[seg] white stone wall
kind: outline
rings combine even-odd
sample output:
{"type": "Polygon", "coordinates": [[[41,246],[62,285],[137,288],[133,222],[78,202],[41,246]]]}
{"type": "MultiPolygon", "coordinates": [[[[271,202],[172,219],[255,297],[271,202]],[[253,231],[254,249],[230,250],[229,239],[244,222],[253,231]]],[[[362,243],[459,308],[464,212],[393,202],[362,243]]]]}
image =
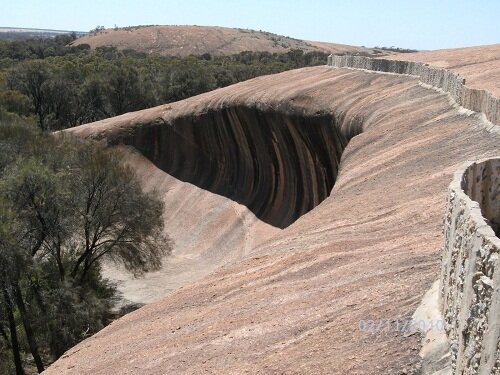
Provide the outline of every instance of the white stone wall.
{"type": "Polygon", "coordinates": [[[500,374],[500,240],[496,235],[491,225],[491,220],[499,217],[500,185],[500,157],[467,165],[458,170],[449,188],[448,200],[444,222],[444,234],[445,240],[443,252],[440,291],[440,301],[445,322],[445,327],[450,343],[452,359],[452,369],[454,374],[500,374]]]}
{"type": "MultiPolygon", "coordinates": [[[[498,237],[500,230],[500,157],[466,165],[457,171],[449,188],[448,200],[444,222],[444,244],[440,284],[440,303],[445,322],[445,327],[450,343],[453,374],[500,375],[500,241],[498,237]]],[[[340,55],[329,55],[327,65],[340,68],[344,67],[417,76],[421,82],[439,88],[449,93],[458,104],[472,111],[484,113],[487,119],[494,124],[500,125],[500,100],[486,91],[465,87],[465,79],[446,69],[431,67],[424,63],[370,58],[362,56],[340,55]]]]}
{"type": "Polygon", "coordinates": [[[363,56],[343,55],[329,55],[327,65],[340,68],[345,67],[402,74],[406,74],[418,76],[423,83],[440,88],[449,93],[457,103],[463,107],[476,112],[480,112],[484,113],[487,119],[494,124],[500,125],[500,99],[495,97],[490,93],[484,90],[473,89],[465,86],[465,79],[457,74],[447,69],[432,67],[425,63],[382,59],[375,59],[363,56]]]}

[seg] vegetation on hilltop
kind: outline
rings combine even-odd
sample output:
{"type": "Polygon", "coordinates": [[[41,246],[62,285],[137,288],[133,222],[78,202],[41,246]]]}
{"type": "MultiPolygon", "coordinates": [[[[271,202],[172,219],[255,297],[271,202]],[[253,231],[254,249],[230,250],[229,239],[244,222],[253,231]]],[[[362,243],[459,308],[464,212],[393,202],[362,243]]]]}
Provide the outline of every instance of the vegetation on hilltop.
{"type": "Polygon", "coordinates": [[[276,73],[295,68],[325,64],[327,54],[320,52],[305,53],[299,49],[283,54],[273,54],[266,52],[246,52],[226,57],[216,57],[206,54],[181,58],[138,53],[132,50],[119,51],[113,47],[99,47],[93,52],[85,45],[66,47],[74,36],[59,36],[53,39],[35,39],[24,41],[0,42],[0,113],[34,118],[43,130],[58,130],[158,105],[175,101],[262,75],[276,73]]]}
{"type": "Polygon", "coordinates": [[[377,46],[373,48],[376,50],[388,51],[400,53],[411,53],[418,52],[418,50],[414,49],[410,49],[397,47],[391,46],[393,47],[379,47],[377,46]]]}

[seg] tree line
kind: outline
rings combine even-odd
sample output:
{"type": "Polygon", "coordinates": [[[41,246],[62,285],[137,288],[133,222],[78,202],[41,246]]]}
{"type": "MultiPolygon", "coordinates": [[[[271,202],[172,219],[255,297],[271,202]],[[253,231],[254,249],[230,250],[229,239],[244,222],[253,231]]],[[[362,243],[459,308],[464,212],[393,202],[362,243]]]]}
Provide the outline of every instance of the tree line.
{"type": "Polygon", "coordinates": [[[183,58],[144,54],[130,50],[119,51],[113,47],[101,47],[92,52],[87,45],[67,48],[66,44],[72,40],[70,36],[59,36],[52,39],[32,39],[25,41],[0,42],[0,118],[10,114],[33,118],[42,130],[56,130],[71,127],[125,113],[175,101],[262,75],[276,73],[295,68],[325,64],[327,54],[320,52],[305,53],[299,49],[283,54],[260,52],[243,52],[234,56],[219,57],[208,54],[183,58]]]}

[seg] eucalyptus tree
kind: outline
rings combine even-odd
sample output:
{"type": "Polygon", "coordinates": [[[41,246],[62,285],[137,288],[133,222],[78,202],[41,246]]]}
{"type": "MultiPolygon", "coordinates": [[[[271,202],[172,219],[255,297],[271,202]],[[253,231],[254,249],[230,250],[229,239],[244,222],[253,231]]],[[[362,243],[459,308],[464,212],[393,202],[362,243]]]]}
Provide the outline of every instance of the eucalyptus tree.
{"type": "MultiPolygon", "coordinates": [[[[163,231],[163,204],[154,192],[143,191],[132,170],[124,164],[121,154],[97,144],[92,144],[60,135],[52,136],[26,128],[19,128],[0,125],[0,150],[6,151],[7,156],[0,158],[0,198],[2,213],[0,264],[0,291],[4,294],[0,334],[16,354],[24,349],[15,335],[21,327],[27,350],[32,354],[39,371],[43,371],[42,349],[56,358],[71,346],[105,326],[117,291],[101,274],[102,261],[118,262],[135,275],[160,268],[163,257],[171,251],[172,243],[163,231]]],[[[19,368],[19,355],[13,355],[16,367],[19,368]]]]}

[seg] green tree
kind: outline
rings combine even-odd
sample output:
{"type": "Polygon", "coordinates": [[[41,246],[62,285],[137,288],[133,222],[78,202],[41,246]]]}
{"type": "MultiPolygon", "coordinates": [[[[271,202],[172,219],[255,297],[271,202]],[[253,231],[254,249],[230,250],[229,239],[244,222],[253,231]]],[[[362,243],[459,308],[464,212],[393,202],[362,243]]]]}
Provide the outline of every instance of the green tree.
{"type": "Polygon", "coordinates": [[[71,346],[104,326],[117,291],[101,275],[101,264],[105,260],[119,263],[132,272],[138,274],[159,268],[163,257],[171,251],[172,243],[163,233],[163,204],[155,195],[142,190],[131,169],[124,165],[120,154],[96,144],[92,145],[60,135],[56,137],[37,132],[30,128],[0,125],[0,150],[10,156],[0,157],[0,215],[2,219],[0,253],[0,290],[5,303],[0,320],[4,339],[12,350],[15,366],[19,368],[18,353],[24,349],[17,336],[17,327],[21,326],[26,340],[26,348],[32,355],[40,372],[44,367],[40,348],[46,348],[55,359],[71,346]]]}
{"type": "Polygon", "coordinates": [[[137,70],[131,66],[119,66],[111,71],[108,83],[108,90],[107,95],[111,108],[112,113],[118,115],[141,108],[141,102],[142,98],[139,81],[139,76],[137,70]]]}
{"type": "Polygon", "coordinates": [[[109,117],[106,107],[105,85],[100,77],[96,76],[91,76],[85,80],[82,86],[81,97],[82,115],[80,120],[82,124],[96,121],[104,118],[109,117]]]}
{"type": "Polygon", "coordinates": [[[16,246],[16,239],[22,234],[19,230],[19,226],[13,213],[12,208],[5,200],[0,199],[0,290],[2,303],[0,305],[0,323],[2,338],[5,346],[11,349],[16,375],[24,375],[21,358],[21,349],[14,314],[14,305],[12,296],[13,292],[12,281],[15,277],[16,255],[13,250],[16,246]]]}
{"type": "Polygon", "coordinates": [[[27,61],[29,62],[24,62],[17,68],[11,71],[7,79],[10,87],[19,91],[30,98],[33,108],[38,120],[38,124],[42,130],[47,130],[46,117],[47,117],[50,106],[48,95],[48,83],[51,78],[51,73],[49,69],[48,64],[42,61],[27,61]]]}
{"type": "Polygon", "coordinates": [[[7,90],[5,91],[0,91],[0,106],[6,109],[8,112],[15,113],[22,116],[29,116],[31,112],[31,103],[28,97],[20,92],[15,90],[7,90]]]}
{"type": "Polygon", "coordinates": [[[198,63],[192,63],[190,64],[177,64],[170,70],[166,72],[163,80],[165,89],[164,96],[164,100],[168,102],[177,101],[205,92],[212,90],[216,88],[216,80],[211,72],[202,65],[198,63]]]}

